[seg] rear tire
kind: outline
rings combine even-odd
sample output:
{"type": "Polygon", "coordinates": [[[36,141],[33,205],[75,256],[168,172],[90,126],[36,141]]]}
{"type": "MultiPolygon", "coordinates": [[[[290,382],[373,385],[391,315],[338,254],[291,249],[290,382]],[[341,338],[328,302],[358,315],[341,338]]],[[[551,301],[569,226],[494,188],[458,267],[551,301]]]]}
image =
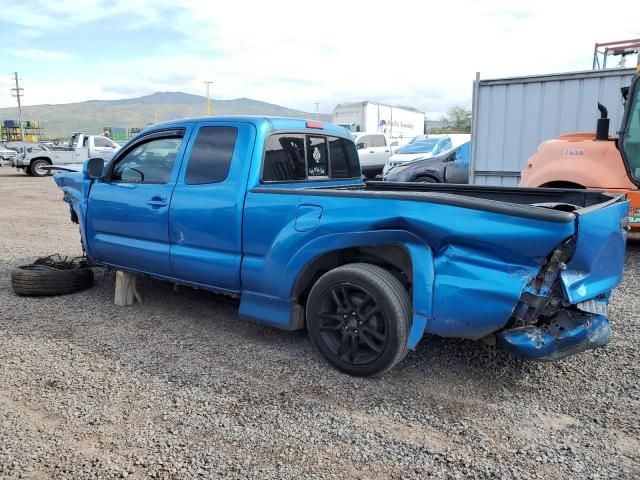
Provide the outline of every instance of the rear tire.
{"type": "Polygon", "coordinates": [[[47,296],[67,294],[72,293],[89,288],[93,285],[94,278],[92,270],[88,267],[68,270],[58,270],[42,265],[26,265],[16,268],[12,273],[11,281],[13,289],[16,294],[26,296],[47,296]]]}
{"type": "Polygon", "coordinates": [[[354,263],[338,267],[324,274],[311,289],[306,308],[307,325],[313,343],[327,360],[338,369],[351,375],[364,377],[379,375],[392,368],[404,358],[408,352],[406,345],[411,322],[411,304],[409,294],[397,278],[386,270],[375,265],[364,263],[354,263]]]}
{"type": "Polygon", "coordinates": [[[43,159],[36,159],[31,162],[29,169],[32,175],[37,177],[41,177],[51,175],[51,172],[46,170],[42,170],[42,167],[50,165],[48,161],[43,159]]]}

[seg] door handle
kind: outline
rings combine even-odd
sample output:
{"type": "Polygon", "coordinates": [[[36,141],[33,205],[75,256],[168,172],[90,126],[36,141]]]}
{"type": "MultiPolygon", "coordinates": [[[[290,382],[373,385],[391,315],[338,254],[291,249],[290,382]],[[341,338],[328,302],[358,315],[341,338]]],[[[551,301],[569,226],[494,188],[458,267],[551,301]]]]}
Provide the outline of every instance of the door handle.
{"type": "Polygon", "coordinates": [[[390,152],[388,151],[390,150],[385,150],[386,153],[390,152]]]}
{"type": "Polygon", "coordinates": [[[376,152],[372,150],[368,152],[372,154],[376,152]]]}
{"type": "Polygon", "coordinates": [[[145,203],[154,207],[159,207],[166,206],[167,204],[167,200],[159,197],[155,197],[145,203]]]}

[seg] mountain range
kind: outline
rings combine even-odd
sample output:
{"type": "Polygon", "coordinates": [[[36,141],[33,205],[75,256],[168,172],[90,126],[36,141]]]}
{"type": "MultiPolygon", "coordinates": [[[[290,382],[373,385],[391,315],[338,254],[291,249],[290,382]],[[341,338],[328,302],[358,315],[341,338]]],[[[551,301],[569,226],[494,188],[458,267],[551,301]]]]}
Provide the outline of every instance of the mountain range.
{"type": "MultiPolygon", "coordinates": [[[[114,100],[93,100],[75,103],[52,105],[48,104],[23,107],[22,119],[40,122],[47,138],[66,138],[73,132],[101,133],[104,127],[136,127],[141,128],[149,124],[179,118],[205,116],[206,112],[206,97],[179,92],[157,92],[150,95],[134,98],[114,100]]],[[[228,100],[212,100],[213,115],[265,115],[316,119],[315,114],[247,98],[240,98],[228,100]]],[[[17,108],[0,108],[0,120],[17,119],[17,108]]],[[[320,114],[319,118],[323,121],[331,121],[331,114],[320,114]]]]}

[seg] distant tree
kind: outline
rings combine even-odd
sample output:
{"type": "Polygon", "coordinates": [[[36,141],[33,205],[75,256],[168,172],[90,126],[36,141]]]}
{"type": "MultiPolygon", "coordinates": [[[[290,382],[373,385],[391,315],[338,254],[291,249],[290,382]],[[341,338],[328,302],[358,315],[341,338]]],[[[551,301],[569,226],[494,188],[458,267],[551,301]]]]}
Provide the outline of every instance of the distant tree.
{"type": "Polygon", "coordinates": [[[451,130],[461,133],[470,133],[471,129],[471,111],[462,107],[458,106],[454,106],[449,109],[448,114],[448,122],[451,130]]]}

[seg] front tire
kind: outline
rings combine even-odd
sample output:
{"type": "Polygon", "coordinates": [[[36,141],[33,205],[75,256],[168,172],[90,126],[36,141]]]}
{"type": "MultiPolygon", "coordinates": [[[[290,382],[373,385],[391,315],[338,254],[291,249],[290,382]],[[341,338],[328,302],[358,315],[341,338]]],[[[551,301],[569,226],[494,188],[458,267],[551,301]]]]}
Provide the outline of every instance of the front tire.
{"type": "Polygon", "coordinates": [[[394,275],[379,266],[365,263],[354,263],[338,267],[324,274],[311,289],[307,304],[307,325],[313,343],[327,360],[339,370],[354,376],[368,376],[379,375],[392,368],[404,358],[408,352],[406,345],[411,321],[411,304],[408,292],[394,275]]]}

